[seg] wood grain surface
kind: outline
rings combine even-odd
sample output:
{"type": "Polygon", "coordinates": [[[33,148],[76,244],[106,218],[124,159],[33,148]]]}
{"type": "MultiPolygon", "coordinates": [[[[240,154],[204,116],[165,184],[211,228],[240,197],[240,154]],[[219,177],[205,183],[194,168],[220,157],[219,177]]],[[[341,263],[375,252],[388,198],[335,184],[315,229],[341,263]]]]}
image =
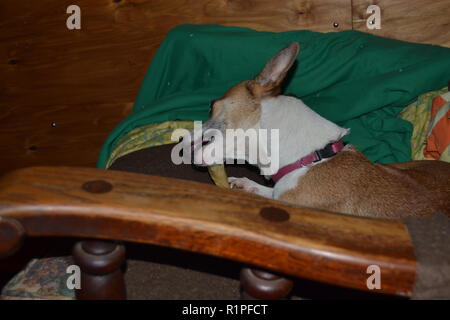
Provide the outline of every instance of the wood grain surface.
{"type": "Polygon", "coordinates": [[[35,165],[59,165],[63,164],[72,165],[95,166],[97,156],[100,148],[109,133],[118,123],[121,119],[125,118],[132,106],[132,103],[108,103],[106,104],[58,105],[35,108],[28,106],[11,105],[10,107],[1,107],[0,118],[0,175],[19,167],[35,165]]]}
{"type": "Polygon", "coordinates": [[[67,236],[121,240],[160,245],[227,258],[284,274],[367,291],[367,266],[376,264],[381,270],[381,288],[378,292],[407,296],[411,294],[415,276],[415,258],[406,228],[399,222],[352,217],[292,206],[239,191],[193,182],[124,172],[83,168],[57,167],[36,167],[15,171],[0,179],[0,216],[16,219],[23,225],[27,236],[67,236]]]}
{"type": "Polygon", "coordinates": [[[450,47],[450,0],[444,0],[423,1],[419,0],[353,0],[353,29],[382,36],[407,41],[440,45],[450,47]],[[381,10],[381,29],[377,30],[369,30],[366,26],[366,19],[371,14],[366,13],[368,6],[373,4],[379,6],[381,10]]]}

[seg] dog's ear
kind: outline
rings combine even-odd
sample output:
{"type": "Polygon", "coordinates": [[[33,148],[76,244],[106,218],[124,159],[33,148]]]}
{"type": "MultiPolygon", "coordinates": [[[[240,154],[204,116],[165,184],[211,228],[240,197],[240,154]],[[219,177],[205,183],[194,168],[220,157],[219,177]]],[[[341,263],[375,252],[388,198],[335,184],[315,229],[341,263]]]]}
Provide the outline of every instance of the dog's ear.
{"type": "Polygon", "coordinates": [[[299,52],[300,45],[296,41],[288,46],[281,50],[273,57],[269,61],[259,75],[255,79],[256,83],[264,87],[271,89],[280,85],[285,77],[288,71],[294,63],[297,56],[299,52]]]}

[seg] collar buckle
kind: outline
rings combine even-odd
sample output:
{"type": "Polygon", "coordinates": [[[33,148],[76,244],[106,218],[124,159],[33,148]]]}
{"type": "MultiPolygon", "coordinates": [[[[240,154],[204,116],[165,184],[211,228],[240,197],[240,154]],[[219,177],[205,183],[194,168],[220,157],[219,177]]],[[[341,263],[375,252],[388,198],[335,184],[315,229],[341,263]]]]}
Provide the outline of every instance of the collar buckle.
{"type": "Polygon", "coordinates": [[[321,156],[319,151],[316,151],[314,152],[317,158],[317,159],[312,162],[315,163],[322,160],[323,159],[322,156],[321,156]]]}
{"type": "Polygon", "coordinates": [[[276,183],[278,181],[284,176],[290,172],[297,169],[308,166],[312,163],[320,162],[323,159],[329,158],[335,155],[343,149],[346,144],[341,141],[337,141],[329,144],[326,147],[320,150],[317,150],[291,164],[285,166],[281,168],[272,176],[272,180],[276,183]]]}

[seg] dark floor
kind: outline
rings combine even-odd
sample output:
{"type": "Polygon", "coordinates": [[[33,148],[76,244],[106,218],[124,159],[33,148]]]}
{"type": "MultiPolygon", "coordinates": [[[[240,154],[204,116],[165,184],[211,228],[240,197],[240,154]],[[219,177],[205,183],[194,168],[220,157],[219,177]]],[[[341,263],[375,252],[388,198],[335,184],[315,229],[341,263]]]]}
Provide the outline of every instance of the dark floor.
{"type": "MultiPolygon", "coordinates": [[[[242,264],[224,259],[167,248],[141,244],[125,243],[127,251],[127,260],[125,277],[127,285],[127,299],[157,300],[161,299],[176,300],[181,299],[204,300],[228,300],[239,299],[239,274],[242,264]]],[[[32,258],[70,255],[72,246],[78,239],[45,238],[41,239],[34,239],[30,238],[21,251],[11,259],[5,260],[0,263],[0,288],[32,258]]],[[[291,299],[372,299],[395,298],[387,296],[357,291],[328,285],[301,279],[294,279],[294,290],[291,299]]]]}

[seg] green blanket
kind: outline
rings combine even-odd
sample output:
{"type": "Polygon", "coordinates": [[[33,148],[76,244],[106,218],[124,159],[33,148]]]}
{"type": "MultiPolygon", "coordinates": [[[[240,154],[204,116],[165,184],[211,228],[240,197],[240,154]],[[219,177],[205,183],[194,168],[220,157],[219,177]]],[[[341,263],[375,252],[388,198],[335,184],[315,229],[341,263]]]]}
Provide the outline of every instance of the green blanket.
{"type": "Polygon", "coordinates": [[[412,129],[411,124],[397,117],[400,111],[423,92],[442,88],[450,79],[450,49],[437,46],[409,43],[375,36],[355,31],[347,31],[335,33],[321,33],[306,31],[293,31],[280,33],[258,32],[250,29],[212,25],[181,25],[170,31],[156,53],[146,75],[134,106],[133,112],[112,131],[101,150],[97,167],[104,168],[110,152],[119,139],[132,129],[148,124],[172,120],[206,120],[209,115],[209,101],[222,95],[226,90],[238,82],[254,77],[262,68],[270,57],[289,43],[296,41],[301,45],[300,54],[285,86],[285,92],[297,95],[309,106],[324,117],[345,127],[351,128],[351,133],[345,140],[356,145],[370,160],[381,163],[408,161],[411,157],[410,140],[412,129]]]}

